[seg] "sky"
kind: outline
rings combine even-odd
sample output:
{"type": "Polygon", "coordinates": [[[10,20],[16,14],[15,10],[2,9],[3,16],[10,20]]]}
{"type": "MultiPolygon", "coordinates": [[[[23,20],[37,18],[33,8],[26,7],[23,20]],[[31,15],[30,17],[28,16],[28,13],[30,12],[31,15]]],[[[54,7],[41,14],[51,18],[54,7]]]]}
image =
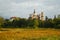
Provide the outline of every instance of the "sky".
{"type": "Polygon", "coordinates": [[[49,18],[53,18],[54,15],[59,15],[60,13],[60,0],[0,0],[0,16],[4,17],[5,18],[9,18],[14,16],[24,18],[28,18],[30,13],[31,14],[32,14],[35,8],[37,14],[41,13],[42,10],[44,12],[44,16],[48,16],[49,18]]]}

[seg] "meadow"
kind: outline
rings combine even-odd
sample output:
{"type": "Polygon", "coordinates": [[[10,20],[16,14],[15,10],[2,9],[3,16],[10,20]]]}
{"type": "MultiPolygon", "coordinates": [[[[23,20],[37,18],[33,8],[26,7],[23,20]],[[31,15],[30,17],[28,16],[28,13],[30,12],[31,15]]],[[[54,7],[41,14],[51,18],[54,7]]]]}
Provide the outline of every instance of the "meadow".
{"type": "Polygon", "coordinates": [[[35,29],[29,29],[17,28],[0,28],[0,40],[60,40],[60,29],[55,29],[47,28],[49,29],[45,28],[35,29]]]}

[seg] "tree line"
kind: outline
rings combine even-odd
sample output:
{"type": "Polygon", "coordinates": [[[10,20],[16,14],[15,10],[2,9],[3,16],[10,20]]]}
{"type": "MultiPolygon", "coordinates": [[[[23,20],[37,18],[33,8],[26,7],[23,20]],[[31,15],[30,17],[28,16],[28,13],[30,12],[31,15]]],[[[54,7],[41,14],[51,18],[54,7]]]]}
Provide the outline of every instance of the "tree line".
{"type": "Polygon", "coordinates": [[[11,18],[9,19],[5,19],[2,17],[0,17],[0,28],[55,28],[60,29],[60,17],[59,17],[54,16],[53,20],[52,18],[49,18],[46,16],[44,21],[36,19],[31,20],[33,19],[20,18],[16,17],[16,18],[12,20],[11,18]]]}

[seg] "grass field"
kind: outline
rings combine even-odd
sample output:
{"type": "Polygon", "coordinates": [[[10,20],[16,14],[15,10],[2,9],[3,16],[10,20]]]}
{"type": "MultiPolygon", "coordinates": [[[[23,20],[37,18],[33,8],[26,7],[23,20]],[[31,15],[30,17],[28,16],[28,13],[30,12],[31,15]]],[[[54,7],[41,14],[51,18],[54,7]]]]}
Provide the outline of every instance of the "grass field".
{"type": "Polygon", "coordinates": [[[21,29],[17,28],[0,28],[0,40],[60,40],[60,30],[58,29],[46,29],[48,28],[45,29],[41,29],[43,28],[39,29],[23,29],[19,28],[21,29]]]}

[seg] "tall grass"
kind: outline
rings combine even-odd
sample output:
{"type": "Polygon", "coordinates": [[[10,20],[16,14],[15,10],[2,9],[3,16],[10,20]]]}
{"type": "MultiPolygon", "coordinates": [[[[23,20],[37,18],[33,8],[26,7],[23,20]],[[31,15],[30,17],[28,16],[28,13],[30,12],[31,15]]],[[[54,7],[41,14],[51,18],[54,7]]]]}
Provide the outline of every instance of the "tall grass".
{"type": "Polygon", "coordinates": [[[60,40],[60,30],[56,29],[43,29],[45,28],[41,29],[25,29],[13,28],[15,29],[11,28],[1,28],[0,31],[0,40],[60,40]]]}

